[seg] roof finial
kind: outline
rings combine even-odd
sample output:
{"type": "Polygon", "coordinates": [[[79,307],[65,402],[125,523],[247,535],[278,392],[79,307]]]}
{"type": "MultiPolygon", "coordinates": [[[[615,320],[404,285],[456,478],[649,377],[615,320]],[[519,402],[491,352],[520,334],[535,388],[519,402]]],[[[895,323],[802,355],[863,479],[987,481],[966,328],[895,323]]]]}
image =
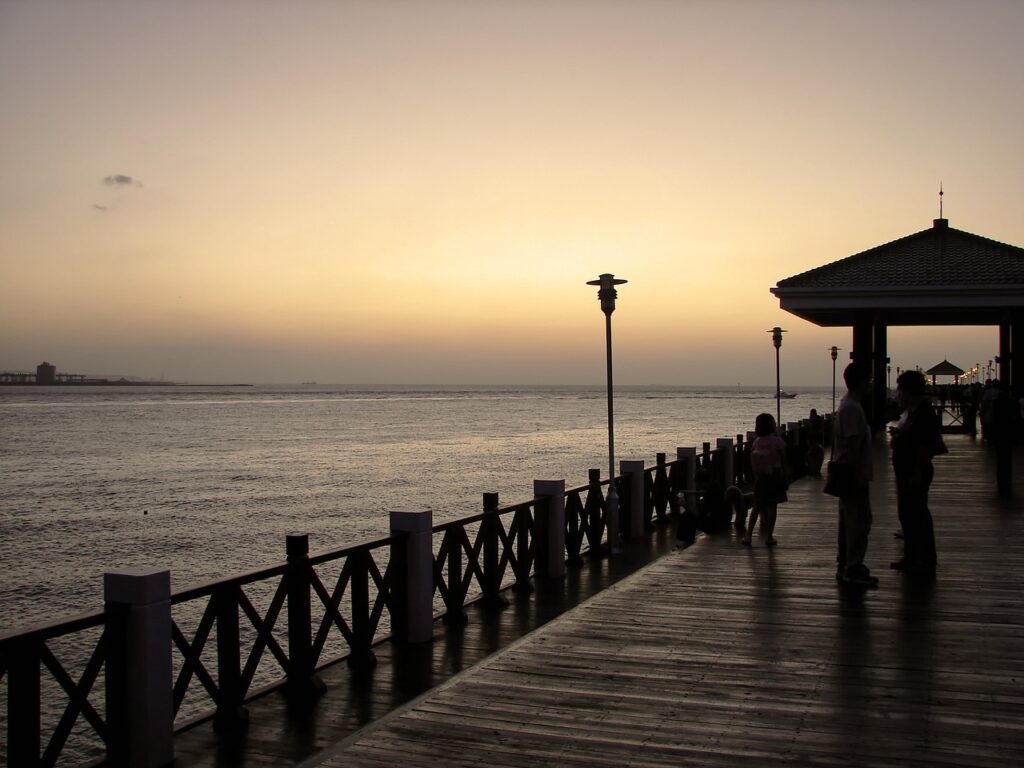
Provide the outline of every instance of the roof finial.
{"type": "Polygon", "coordinates": [[[940,181],[939,203],[940,205],[939,218],[942,219],[943,217],[943,186],[941,180],[940,181]]]}

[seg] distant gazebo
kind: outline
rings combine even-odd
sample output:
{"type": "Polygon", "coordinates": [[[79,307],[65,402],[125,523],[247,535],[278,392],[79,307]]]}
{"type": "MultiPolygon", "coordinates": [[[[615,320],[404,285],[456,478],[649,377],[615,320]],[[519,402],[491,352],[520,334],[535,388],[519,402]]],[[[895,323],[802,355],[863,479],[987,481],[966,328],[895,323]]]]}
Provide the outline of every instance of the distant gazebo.
{"type": "Polygon", "coordinates": [[[933,227],[779,281],[770,291],[777,297],[783,310],[823,327],[852,327],[851,358],[872,368],[874,383],[869,416],[876,427],[884,425],[886,396],[887,328],[891,326],[990,325],[999,328],[998,377],[1015,389],[1024,388],[1024,249],[950,227],[945,217],[933,221],[933,227]]]}
{"type": "Polygon", "coordinates": [[[938,376],[952,376],[954,385],[958,381],[959,377],[964,373],[964,370],[944,359],[942,362],[927,370],[926,373],[932,377],[932,384],[935,385],[938,376]]]}

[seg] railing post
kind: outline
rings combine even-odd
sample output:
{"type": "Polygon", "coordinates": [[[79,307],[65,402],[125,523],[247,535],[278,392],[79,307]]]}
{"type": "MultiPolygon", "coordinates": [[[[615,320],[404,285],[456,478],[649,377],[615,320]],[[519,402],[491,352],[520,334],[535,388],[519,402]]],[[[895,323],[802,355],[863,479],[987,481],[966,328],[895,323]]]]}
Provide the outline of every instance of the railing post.
{"type": "Polygon", "coordinates": [[[565,571],[565,484],[564,480],[534,480],[534,497],[544,499],[537,506],[538,513],[536,517],[537,543],[535,555],[537,575],[549,578],[558,578],[563,576],[565,571]]]}
{"type": "Polygon", "coordinates": [[[501,589],[499,567],[500,560],[499,551],[500,539],[498,531],[499,521],[499,493],[483,493],[483,518],[481,522],[480,533],[482,540],[484,580],[482,586],[482,597],[480,602],[483,607],[490,609],[498,609],[506,607],[510,604],[500,593],[501,589]]]}
{"type": "Polygon", "coordinates": [[[11,766],[25,766],[34,767],[40,765],[41,727],[40,709],[41,705],[40,684],[40,641],[28,639],[18,641],[11,654],[7,658],[8,692],[7,721],[7,764],[11,766]]]}
{"type": "Polygon", "coordinates": [[[697,455],[695,447],[677,447],[677,461],[682,462],[681,490],[676,493],[682,497],[679,503],[680,510],[677,531],[677,538],[686,542],[694,542],[696,535],[696,471],[697,455]]]}
{"type": "Polygon", "coordinates": [[[396,596],[393,617],[393,626],[396,638],[403,642],[416,643],[431,640],[433,635],[433,608],[434,576],[432,542],[432,511],[428,509],[414,511],[390,511],[390,527],[392,535],[404,533],[404,541],[392,545],[392,559],[399,562],[396,596]]]}
{"type": "Polygon", "coordinates": [[[717,438],[716,443],[716,449],[721,457],[722,491],[730,486],[735,485],[735,478],[734,443],[732,438],[717,438]]]}
{"type": "Polygon", "coordinates": [[[218,690],[219,694],[214,722],[215,729],[230,729],[248,722],[248,711],[243,705],[244,699],[241,688],[241,657],[239,623],[239,609],[235,584],[216,586],[212,595],[215,612],[217,643],[218,690]]]}
{"type": "Polygon", "coordinates": [[[696,491],[696,462],[697,457],[696,448],[692,447],[677,447],[677,461],[681,461],[684,465],[682,482],[682,486],[685,493],[686,502],[684,506],[689,511],[696,491]]]}
{"type": "Polygon", "coordinates": [[[286,571],[289,666],[287,674],[289,692],[295,699],[326,691],[326,686],[321,678],[315,674],[315,663],[312,646],[311,593],[311,579],[309,559],[309,534],[286,534],[287,573],[286,571]]]}
{"type": "Polygon", "coordinates": [[[629,503],[628,538],[640,538],[644,532],[645,505],[644,500],[644,462],[640,460],[620,460],[620,473],[629,478],[629,503]]]}
{"type": "Polygon", "coordinates": [[[656,455],[656,471],[654,476],[653,493],[653,500],[657,525],[664,525],[668,523],[667,511],[669,506],[669,490],[670,486],[667,465],[667,454],[659,451],[656,455]]]}
{"type": "Polygon", "coordinates": [[[173,681],[171,645],[170,571],[154,569],[133,569],[104,573],[104,598],[107,617],[106,700],[107,723],[109,730],[108,759],[111,765],[128,768],[156,768],[173,763],[173,681]]]}

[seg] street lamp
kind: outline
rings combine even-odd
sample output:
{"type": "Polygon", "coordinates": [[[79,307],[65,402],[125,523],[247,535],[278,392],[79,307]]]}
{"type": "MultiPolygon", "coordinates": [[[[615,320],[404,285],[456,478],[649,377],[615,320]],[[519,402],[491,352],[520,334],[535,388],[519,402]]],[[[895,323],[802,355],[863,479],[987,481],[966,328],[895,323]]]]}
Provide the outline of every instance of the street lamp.
{"type": "Polygon", "coordinates": [[[626,284],[627,280],[615,278],[613,274],[603,272],[597,280],[588,281],[587,284],[599,286],[598,296],[602,312],[605,314],[606,338],[607,394],[609,459],[609,488],[606,500],[606,507],[609,551],[616,554],[619,550],[618,497],[615,484],[614,437],[613,382],[611,317],[614,311],[617,294],[616,285],[626,284]]]}
{"type": "Polygon", "coordinates": [[[781,395],[780,380],[779,357],[779,351],[782,344],[782,333],[788,332],[777,325],[772,329],[765,331],[772,334],[772,339],[776,352],[776,390],[777,412],[777,428],[781,435],[781,395]]]}
{"type": "Polygon", "coordinates": [[[830,349],[830,353],[833,364],[832,379],[832,412],[835,413],[836,373],[836,364],[839,348],[833,345],[830,349]]]}

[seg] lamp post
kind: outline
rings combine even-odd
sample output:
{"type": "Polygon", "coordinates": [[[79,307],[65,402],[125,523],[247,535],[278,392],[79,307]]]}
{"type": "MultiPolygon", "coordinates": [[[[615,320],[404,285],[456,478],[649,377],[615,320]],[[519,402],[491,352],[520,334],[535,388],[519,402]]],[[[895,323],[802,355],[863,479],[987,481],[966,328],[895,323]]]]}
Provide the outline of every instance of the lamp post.
{"type": "Polygon", "coordinates": [[[767,331],[772,334],[772,339],[776,352],[776,390],[777,412],[777,428],[781,435],[781,399],[780,376],[779,353],[782,343],[782,334],[787,331],[776,325],[774,328],[767,331]]]}
{"type": "Polygon", "coordinates": [[[833,345],[830,349],[830,354],[833,365],[832,376],[832,411],[834,415],[836,409],[835,404],[836,382],[836,364],[839,348],[833,345]]]}
{"type": "Polygon", "coordinates": [[[611,316],[614,311],[617,294],[616,285],[626,284],[627,280],[615,278],[613,274],[603,272],[597,280],[588,281],[587,284],[599,286],[598,296],[602,312],[605,316],[606,340],[607,394],[609,458],[609,488],[606,500],[606,507],[609,551],[616,554],[619,550],[619,537],[618,498],[615,481],[614,438],[613,382],[611,316]]]}

